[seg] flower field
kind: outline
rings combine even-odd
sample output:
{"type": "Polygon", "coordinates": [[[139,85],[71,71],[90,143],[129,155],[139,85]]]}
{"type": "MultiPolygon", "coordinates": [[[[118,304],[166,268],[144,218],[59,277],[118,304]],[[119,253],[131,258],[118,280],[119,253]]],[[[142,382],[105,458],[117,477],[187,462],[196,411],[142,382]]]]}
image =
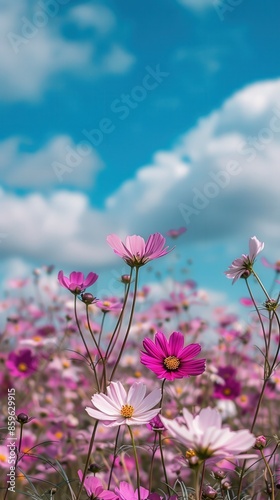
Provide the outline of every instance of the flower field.
{"type": "MultiPolygon", "coordinates": [[[[272,264],[259,256],[265,246],[255,236],[249,239],[249,252],[234,260],[225,272],[225,280],[241,281],[244,286],[242,305],[247,308],[247,321],[221,307],[212,311],[210,320],[197,312],[203,301],[198,282],[188,279],[174,280],[172,292],[159,299],[141,279],[142,268],[159,258],[163,268],[174,249],[167,246],[165,237],[156,232],[145,241],[141,236],[128,236],[123,243],[117,235],[109,235],[107,241],[118,259],[123,259],[128,272],[119,277],[123,292],[117,296],[95,297],[95,288],[98,277],[93,268],[86,277],[82,272],[74,271],[68,276],[50,266],[33,272],[33,296],[26,289],[29,280],[13,280],[10,291],[1,301],[3,322],[0,340],[0,385],[2,408],[0,455],[1,499],[34,499],[77,500],[88,499],[123,500],[198,499],[256,500],[280,498],[280,464],[279,455],[280,433],[280,370],[279,366],[280,328],[277,290],[280,263],[272,264]],[[254,269],[255,259],[260,259],[267,276],[267,283],[263,283],[254,269]],[[54,278],[60,286],[56,291],[42,284],[45,276],[54,278]]],[[[166,233],[173,240],[181,236],[184,228],[166,233]]]]}

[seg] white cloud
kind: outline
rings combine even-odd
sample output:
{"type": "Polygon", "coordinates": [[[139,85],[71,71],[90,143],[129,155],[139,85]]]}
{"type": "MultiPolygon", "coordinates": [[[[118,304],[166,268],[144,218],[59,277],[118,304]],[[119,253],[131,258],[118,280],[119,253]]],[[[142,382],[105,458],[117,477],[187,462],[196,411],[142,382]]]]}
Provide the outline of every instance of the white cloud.
{"type": "Polygon", "coordinates": [[[87,19],[95,24],[98,32],[102,31],[104,36],[111,30],[114,24],[114,16],[109,9],[101,6],[95,8],[82,4],[75,8],[79,11],[76,19],[71,13],[67,16],[67,6],[60,5],[58,13],[49,14],[41,8],[39,3],[34,0],[22,0],[18,3],[2,0],[0,4],[0,64],[0,99],[8,101],[27,100],[32,101],[40,99],[46,90],[58,83],[54,78],[68,71],[82,78],[96,78],[108,73],[121,73],[127,71],[134,62],[134,58],[126,49],[116,42],[96,40],[92,41],[92,37],[86,37],[78,41],[67,38],[63,33],[64,25],[71,19],[76,23],[77,29],[83,29],[87,10],[92,14],[87,19]],[[112,59],[113,55],[115,60],[113,65],[112,59]]]}
{"type": "Polygon", "coordinates": [[[116,24],[116,19],[112,11],[103,5],[80,4],[74,7],[70,10],[69,15],[69,19],[74,21],[79,26],[82,28],[86,28],[91,27],[97,30],[102,35],[109,33],[113,29],[116,24]]]}
{"type": "MultiPolygon", "coordinates": [[[[279,223],[280,201],[279,195],[280,173],[279,167],[280,145],[280,109],[277,105],[280,88],[280,79],[250,86],[233,95],[221,108],[199,121],[195,127],[182,136],[170,151],[156,152],[150,165],[141,168],[114,193],[107,199],[104,210],[95,210],[86,195],[62,191],[46,196],[36,193],[23,197],[3,193],[0,202],[0,232],[8,233],[0,248],[5,255],[14,256],[22,255],[28,258],[69,265],[76,265],[82,261],[85,266],[93,262],[99,265],[116,262],[116,257],[106,243],[106,236],[113,232],[123,236],[127,234],[141,234],[146,237],[154,231],[164,232],[173,227],[188,226],[188,244],[202,245],[206,256],[217,242],[223,242],[228,251],[246,252],[249,237],[255,235],[261,240],[266,242],[266,248],[276,255],[279,244],[279,223]],[[240,249],[240,240],[246,246],[240,249]]],[[[15,157],[15,142],[6,143],[6,156],[15,157]]],[[[26,169],[29,162],[23,162],[26,169]]]]}
{"type": "Polygon", "coordinates": [[[73,186],[77,189],[92,186],[96,175],[103,165],[98,155],[94,149],[89,147],[87,156],[78,153],[79,149],[70,136],[55,136],[46,144],[39,149],[24,152],[23,147],[30,146],[30,140],[18,137],[12,137],[0,143],[0,171],[2,183],[9,188],[48,189],[52,187],[73,186]]]}

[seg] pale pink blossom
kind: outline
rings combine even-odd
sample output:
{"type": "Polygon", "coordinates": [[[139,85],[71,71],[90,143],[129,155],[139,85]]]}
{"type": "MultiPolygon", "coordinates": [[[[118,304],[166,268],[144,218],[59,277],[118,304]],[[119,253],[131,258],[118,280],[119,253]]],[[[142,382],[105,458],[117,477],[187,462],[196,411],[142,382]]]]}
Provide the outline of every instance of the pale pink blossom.
{"type": "Polygon", "coordinates": [[[185,408],[183,410],[183,418],[181,424],[176,420],[170,420],[161,416],[162,421],[167,430],[173,438],[175,438],[187,448],[193,452],[198,459],[202,460],[206,460],[214,456],[218,461],[224,458],[252,458],[252,455],[245,454],[255,443],[255,436],[247,430],[232,431],[227,427],[222,427],[222,415],[215,409],[209,407],[202,409],[198,415],[194,416],[185,408]]]}
{"type": "Polygon", "coordinates": [[[137,235],[127,236],[124,244],[117,235],[113,234],[108,235],[107,241],[116,254],[123,258],[130,267],[140,267],[144,265],[148,262],[163,256],[170,252],[168,250],[169,247],[164,247],[166,239],[159,233],[156,233],[149,236],[148,240],[146,242],[142,237],[137,235]]]}
{"type": "Polygon", "coordinates": [[[125,424],[130,425],[139,425],[146,424],[159,413],[160,408],[153,409],[159,402],[161,398],[161,389],[157,388],[146,396],[146,385],[142,383],[134,383],[127,392],[121,382],[111,382],[107,389],[107,394],[99,393],[95,394],[92,399],[93,408],[86,407],[87,413],[92,417],[103,422],[107,427],[119,426],[125,424]]]}
{"type": "Polygon", "coordinates": [[[232,279],[234,284],[238,279],[242,277],[247,278],[252,273],[253,265],[257,255],[262,251],[264,247],[264,243],[260,242],[255,236],[250,238],[249,243],[249,254],[244,254],[239,258],[235,259],[229,267],[227,271],[225,271],[227,278],[232,279]]]}

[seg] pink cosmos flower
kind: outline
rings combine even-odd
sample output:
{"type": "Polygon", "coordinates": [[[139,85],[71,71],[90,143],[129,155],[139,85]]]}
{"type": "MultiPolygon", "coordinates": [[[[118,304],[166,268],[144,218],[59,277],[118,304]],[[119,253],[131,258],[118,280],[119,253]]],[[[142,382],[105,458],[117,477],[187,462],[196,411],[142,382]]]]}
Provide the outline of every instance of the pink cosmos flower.
{"type": "Polygon", "coordinates": [[[260,242],[255,236],[249,239],[249,255],[243,253],[241,257],[234,260],[225,273],[228,279],[233,279],[232,285],[240,278],[243,277],[247,278],[251,274],[254,262],[258,253],[262,251],[264,247],[264,243],[260,242]]]}
{"type": "Polygon", "coordinates": [[[277,272],[275,273],[280,273],[280,260],[276,261],[274,264],[269,262],[265,257],[262,257],[261,260],[262,264],[266,267],[269,267],[275,270],[277,272]]]}
{"type": "Polygon", "coordinates": [[[36,371],[38,363],[36,357],[32,353],[31,349],[22,349],[18,353],[12,352],[10,353],[6,362],[6,365],[9,370],[11,375],[17,377],[23,378],[27,377],[36,371]]]}
{"type": "Polygon", "coordinates": [[[134,383],[127,393],[121,382],[117,381],[110,384],[107,389],[107,395],[102,393],[94,395],[91,400],[94,408],[86,407],[87,413],[94,418],[101,421],[108,427],[119,426],[124,424],[131,425],[139,425],[146,424],[159,413],[160,408],[152,409],[161,400],[161,388],[154,389],[151,393],[146,396],[146,386],[142,383],[134,383]]]}
{"type": "Polygon", "coordinates": [[[85,279],[83,272],[74,272],[76,271],[71,272],[69,278],[65,276],[62,270],[58,272],[58,280],[61,286],[65,287],[73,293],[78,295],[91,285],[95,283],[99,276],[91,271],[85,279]]]}
{"type": "Polygon", "coordinates": [[[103,312],[118,312],[122,309],[123,305],[122,303],[117,301],[113,299],[107,299],[107,298],[103,300],[97,300],[95,303],[96,306],[103,312]]]}
{"type": "Polygon", "coordinates": [[[141,356],[141,362],[156,374],[158,378],[163,379],[172,380],[195,375],[199,375],[205,371],[205,366],[206,360],[202,359],[194,360],[193,358],[197,356],[201,350],[201,346],[198,344],[191,344],[185,347],[184,346],[184,335],[179,332],[173,332],[168,341],[162,332],[157,332],[155,336],[155,342],[148,338],[144,338],[143,345],[147,352],[142,351],[141,356]]]}
{"type": "Polygon", "coordinates": [[[183,423],[179,424],[177,420],[170,420],[161,416],[161,419],[172,437],[175,438],[187,448],[189,449],[192,455],[203,461],[213,457],[218,461],[224,458],[255,458],[256,455],[241,454],[247,452],[255,443],[255,437],[247,430],[232,431],[226,427],[222,428],[222,418],[220,413],[215,409],[209,407],[201,410],[199,414],[194,417],[187,409],[183,408],[183,423]]]}
{"type": "Polygon", "coordinates": [[[180,227],[179,229],[170,229],[166,234],[172,238],[174,239],[176,238],[187,231],[188,230],[184,227],[180,227]]]}
{"type": "Polygon", "coordinates": [[[137,235],[127,236],[124,244],[116,234],[107,235],[107,241],[116,254],[123,258],[124,261],[131,267],[140,267],[144,265],[148,262],[163,256],[170,252],[169,247],[164,247],[166,239],[160,233],[156,233],[149,236],[147,243],[142,237],[137,235]]]}
{"type": "MultiPolygon", "coordinates": [[[[115,492],[120,500],[138,500],[138,495],[137,488],[134,492],[133,486],[125,481],[121,481],[118,487],[115,488],[115,492]]],[[[149,490],[145,489],[145,488],[140,486],[140,498],[141,500],[145,500],[148,498],[149,494],[149,490]]]]}
{"type": "MultiPolygon", "coordinates": [[[[101,499],[108,500],[117,500],[118,496],[112,492],[108,490],[104,490],[103,486],[102,485],[101,480],[93,475],[86,475],[84,483],[84,487],[88,496],[91,498],[101,499]]],[[[82,481],[83,475],[83,474],[82,470],[78,470],[78,474],[80,481],[82,481]]]]}

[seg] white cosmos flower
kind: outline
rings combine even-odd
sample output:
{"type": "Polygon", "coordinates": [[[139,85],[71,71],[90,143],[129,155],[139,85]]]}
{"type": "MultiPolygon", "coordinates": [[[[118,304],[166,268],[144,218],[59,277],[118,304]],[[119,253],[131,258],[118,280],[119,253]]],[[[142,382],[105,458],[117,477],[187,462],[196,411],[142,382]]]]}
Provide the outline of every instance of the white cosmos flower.
{"type": "Polygon", "coordinates": [[[215,409],[209,408],[202,409],[198,415],[194,417],[187,409],[183,409],[183,415],[184,421],[181,426],[176,420],[170,420],[161,416],[161,420],[171,436],[175,438],[187,448],[192,450],[199,459],[206,460],[211,457],[217,457],[219,460],[223,458],[253,458],[257,455],[239,455],[246,452],[255,444],[255,437],[247,430],[232,431],[226,427],[222,427],[222,418],[219,412],[215,409]]]}
{"type": "Polygon", "coordinates": [[[103,422],[103,424],[109,427],[117,426],[125,424],[130,425],[139,425],[146,424],[159,413],[160,408],[152,409],[161,399],[162,394],[159,388],[155,389],[146,396],[146,386],[142,383],[134,383],[127,393],[121,382],[111,382],[107,389],[107,395],[102,393],[95,394],[92,399],[93,408],[86,407],[87,413],[92,417],[103,422]]]}

